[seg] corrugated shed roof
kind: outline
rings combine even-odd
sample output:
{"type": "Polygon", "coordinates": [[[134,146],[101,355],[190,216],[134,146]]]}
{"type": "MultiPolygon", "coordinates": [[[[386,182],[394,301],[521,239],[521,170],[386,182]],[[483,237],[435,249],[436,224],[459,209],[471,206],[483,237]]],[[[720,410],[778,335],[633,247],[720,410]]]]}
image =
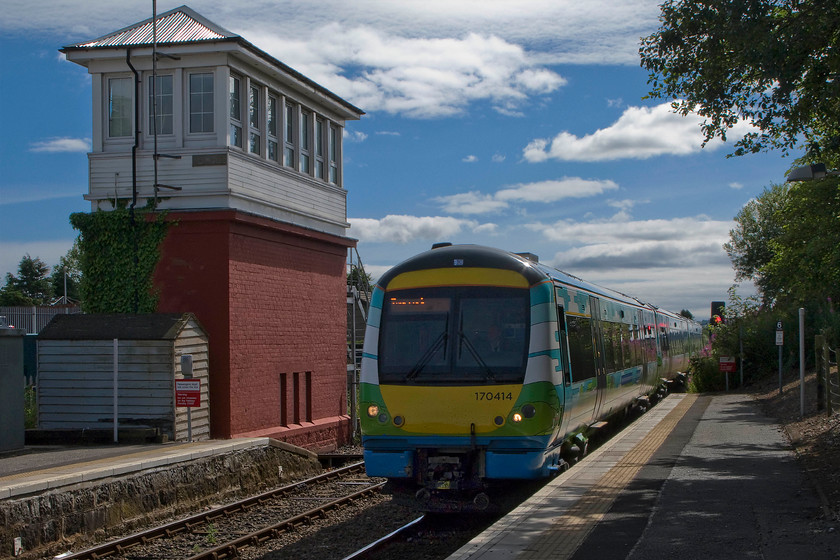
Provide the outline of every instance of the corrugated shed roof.
{"type": "Polygon", "coordinates": [[[174,340],[189,320],[193,320],[198,324],[192,313],[156,313],[154,314],[65,314],[55,315],[39,334],[38,340],[111,340],[116,338],[122,340],[174,340]]]}
{"type": "MultiPolygon", "coordinates": [[[[209,21],[186,6],[181,6],[158,16],[156,20],[156,37],[158,43],[176,43],[206,41],[234,38],[239,38],[239,36],[209,21]]],[[[153,29],[153,17],[143,21],[93,40],[72,45],[66,48],[120,47],[152,44],[155,33],[153,29]]]]}

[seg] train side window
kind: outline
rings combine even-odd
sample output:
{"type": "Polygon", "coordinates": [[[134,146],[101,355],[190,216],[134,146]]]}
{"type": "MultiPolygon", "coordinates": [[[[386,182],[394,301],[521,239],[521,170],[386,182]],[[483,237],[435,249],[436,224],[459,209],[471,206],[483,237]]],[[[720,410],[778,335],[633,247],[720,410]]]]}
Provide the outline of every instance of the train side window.
{"type": "Polygon", "coordinates": [[[580,317],[567,316],[566,324],[567,323],[571,368],[575,381],[580,381],[595,377],[596,373],[595,364],[595,358],[591,325],[591,319],[580,317]]]}
{"type": "Polygon", "coordinates": [[[613,331],[610,323],[603,321],[601,324],[601,332],[603,339],[604,367],[605,366],[606,373],[611,373],[615,371],[614,358],[613,331]]]}
{"type": "Polygon", "coordinates": [[[623,363],[623,367],[626,369],[632,367],[634,363],[631,347],[632,331],[632,326],[621,324],[620,326],[623,363]]]}

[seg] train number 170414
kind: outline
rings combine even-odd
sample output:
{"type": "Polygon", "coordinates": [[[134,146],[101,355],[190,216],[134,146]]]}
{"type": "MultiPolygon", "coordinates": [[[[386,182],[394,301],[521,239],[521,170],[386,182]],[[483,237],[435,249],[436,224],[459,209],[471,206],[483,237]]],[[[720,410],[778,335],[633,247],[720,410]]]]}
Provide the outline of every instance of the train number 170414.
{"type": "Polygon", "coordinates": [[[478,401],[507,400],[512,400],[512,393],[508,392],[485,392],[475,392],[475,400],[478,401]]]}

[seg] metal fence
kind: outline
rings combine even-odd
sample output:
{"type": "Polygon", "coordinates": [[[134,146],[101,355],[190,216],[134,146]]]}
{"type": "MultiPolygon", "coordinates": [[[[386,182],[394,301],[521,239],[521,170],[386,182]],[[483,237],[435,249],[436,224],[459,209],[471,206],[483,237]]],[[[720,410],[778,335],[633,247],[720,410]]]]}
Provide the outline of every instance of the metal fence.
{"type": "Polygon", "coordinates": [[[48,324],[52,317],[58,314],[70,314],[81,313],[81,308],[77,306],[63,306],[59,307],[43,306],[15,306],[11,307],[0,307],[0,325],[24,329],[27,334],[36,334],[48,324]]]}

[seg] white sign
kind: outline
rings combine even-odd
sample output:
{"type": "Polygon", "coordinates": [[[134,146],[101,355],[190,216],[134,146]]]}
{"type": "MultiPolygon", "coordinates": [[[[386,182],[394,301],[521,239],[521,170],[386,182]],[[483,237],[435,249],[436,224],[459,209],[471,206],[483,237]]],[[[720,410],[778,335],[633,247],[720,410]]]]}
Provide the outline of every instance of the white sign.
{"type": "Polygon", "coordinates": [[[776,333],[776,345],[779,346],[783,346],[784,344],[783,339],[784,339],[782,330],[777,330],[776,333]]]}

